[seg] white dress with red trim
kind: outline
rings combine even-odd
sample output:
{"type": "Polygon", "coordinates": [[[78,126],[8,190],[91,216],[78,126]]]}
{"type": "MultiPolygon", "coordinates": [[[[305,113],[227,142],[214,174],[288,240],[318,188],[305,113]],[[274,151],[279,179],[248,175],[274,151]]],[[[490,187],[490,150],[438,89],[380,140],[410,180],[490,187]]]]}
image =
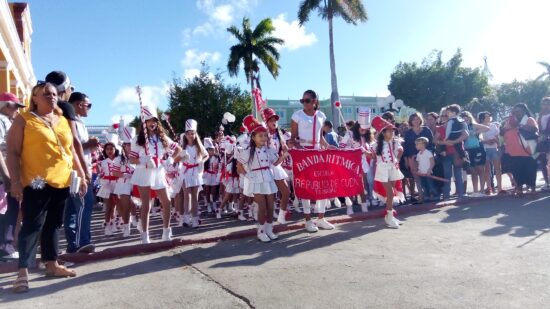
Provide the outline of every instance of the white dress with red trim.
{"type": "Polygon", "coordinates": [[[124,162],[119,161],[118,165],[114,165],[116,170],[123,173],[123,177],[118,178],[117,183],[116,181],[115,187],[114,194],[119,195],[131,195],[133,186],[130,181],[135,169],[134,165],[130,163],[128,157],[124,162]]]}
{"type": "MultiPolygon", "coordinates": [[[[393,188],[394,202],[404,201],[405,199],[403,192],[402,181],[401,181],[404,177],[399,168],[399,162],[397,158],[399,151],[403,150],[398,140],[394,139],[391,143],[384,141],[382,152],[382,155],[377,155],[375,166],[375,174],[373,192],[374,196],[384,202],[386,201],[387,193],[383,185],[383,183],[391,181],[394,182],[393,188]]],[[[373,146],[375,150],[377,146],[376,142],[373,146]]]]}
{"type": "Polygon", "coordinates": [[[292,166],[293,164],[291,156],[287,156],[283,161],[281,164],[281,165],[287,174],[288,176],[289,181],[292,181],[293,179],[293,168],[292,166]]]}
{"type": "MultiPolygon", "coordinates": [[[[149,167],[143,163],[137,164],[133,175],[131,181],[132,184],[142,187],[149,187],[153,190],[158,190],[168,188],[168,184],[166,180],[166,171],[162,163],[165,154],[172,156],[177,146],[177,144],[167,137],[165,137],[167,141],[168,147],[164,147],[159,137],[155,135],[150,137],[147,144],[148,154],[153,157],[155,163],[155,167],[149,167]]],[[[131,156],[138,159],[146,155],[145,147],[137,145],[137,135],[133,140],[131,146],[131,156]]]]}
{"type": "Polygon", "coordinates": [[[307,148],[320,149],[321,132],[326,116],[323,112],[317,111],[311,116],[307,115],[303,110],[298,110],[292,115],[291,119],[298,124],[298,134],[300,145],[307,148]]]}
{"type": "Polygon", "coordinates": [[[203,185],[203,180],[204,162],[198,150],[198,146],[188,146],[183,150],[187,152],[188,156],[187,160],[182,161],[182,171],[184,182],[185,188],[195,187],[203,185]]]}
{"type": "Polygon", "coordinates": [[[220,170],[221,168],[221,163],[218,156],[212,156],[209,160],[209,168],[204,170],[203,179],[204,185],[209,186],[216,186],[220,184],[220,180],[221,174],[220,170]]]}
{"type": "Polygon", "coordinates": [[[116,184],[118,179],[119,178],[112,173],[119,171],[117,166],[120,166],[120,157],[116,157],[113,159],[107,158],[103,160],[99,163],[100,188],[96,196],[107,199],[114,193],[116,184]]]}
{"type": "Polygon", "coordinates": [[[164,166],[166,170],[167,181],[169,185],[170,191],[169,193],[171,198],[175,198],[178,193],[180,192],[183,187],[183,181],[182,166],[181,162],[174,163],[170,160],[164,161],[164,166]]]}
{"type": "MultiPolygon", "coordinates": [[[[272,166],[272,169],[274,180],[285,180],[289,178],[288,175],[285,170],[281,165],[276,165],[278,166],[272,166]]],[[[277,153],[279,153],[280,145],[281,145],[280,141],[279,136],[275,131],[274,133],[270,133],[270,139],[269,148],[276,152],[277,153]]]]}
{"type": "Polygon", "coordinates": [[[272,149],[265,146],[258,149],[257,147],[251,155],[250,148],[244,149],[237,153],[237,160],[241,163],[246,166],[248,171],[247,175],[248,181],[245,180],[245,191],[246,191],[252,194],[275,194],[278,190],[274,180],[273,172],[272,171],[273,163],[278,160],[278,154],[272,149]]]}
{"type": "Polygon", "coordinates": [[[223,183],[225,187],[225,192],[233,194],[237,194],[241,193],[241,189],[239,186],[241,176],[237,172],[233,173],[233,165],[234,163],[233,156],[227,156],[224,160],[228,161],[222,164],[223,168],[221,175],[221,183],[223,183]]]}

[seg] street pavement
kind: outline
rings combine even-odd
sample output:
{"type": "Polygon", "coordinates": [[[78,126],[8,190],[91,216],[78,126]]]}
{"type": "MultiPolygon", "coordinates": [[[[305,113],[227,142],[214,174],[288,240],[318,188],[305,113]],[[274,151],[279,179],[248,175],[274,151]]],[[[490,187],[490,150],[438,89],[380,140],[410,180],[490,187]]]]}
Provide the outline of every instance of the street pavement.
{"type": "Polygon", "coordinates": [[[71,279],[44,279],[41,272],[32,273],[30,292],[17,296],[9,291],[14,274],[0,274],[0,308],[329,308],[547,308],[550,301],[550,268],[547,263],[550,252],[550,196],[548,191],[523,198],[487,199],[465,204],[407,213],[399,216],[405,223],[398,231],[386,228],[381,218],[337,225],[337,230],[308,234],[301,229],[280,233],[280,239],[269,244],[262,244],[253,238],[189,245],[162,252],[85,264],[77,264],[78,277],[71,279]]]}

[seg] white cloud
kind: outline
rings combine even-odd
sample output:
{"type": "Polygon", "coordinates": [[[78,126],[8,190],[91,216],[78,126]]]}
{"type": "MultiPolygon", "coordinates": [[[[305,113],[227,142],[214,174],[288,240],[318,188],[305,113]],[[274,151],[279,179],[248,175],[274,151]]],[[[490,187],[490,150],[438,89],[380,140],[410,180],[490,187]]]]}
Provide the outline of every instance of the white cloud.
{"type": "MultiPolygon", "coordinates": [[[[114,112],[127,114],[131,112],[137,115],[139,112],[139,101],[135,86],[121,86],[117,92],[113,100],[112,105],[115,109],[114,112]]],[[[159,86],[151,85],[141,86],[142,93],[141,96],[143,105],[155,106],[163,109],[167,107],[167,97],[169,88],[168,84],[163,83],[163,84],[159,86]]]]}
{"type": "Polygon", "coordinates": [[[299,48],[304,47],[310,46],[318,41],[314,33],[307,33],[305,27],[301,27],[298,22],[298,20],[287,22],[285,14],[280,14],[273,20],[273,24],[275,29],[273,36],[283,39],[285,42],[282,48],[285,48],[289,50],[295,50],[299,48]]]}
{"type": "Polygon", "coordinates": [[[200,69],[196,69],[192,68],[193,69],[185,69],[183,75],[184,79],[192,79],[196,76],[199,76],[200,72],[200,69]]]}
{"type": "MultiPolygon", "coordinates": [[[[183,69],[183,79],[191,79],[196,76],[200,75],[200,71],[203,61],[209,64],[214,64],[218,62],[221,58],[221,54],[218,52],[201,52],[195,49],[189,49],[184,52],[184,57],[181,62],[183,69]]],[[[211,73],[211,78],[215,78],[214,77],[211,73]]]]}

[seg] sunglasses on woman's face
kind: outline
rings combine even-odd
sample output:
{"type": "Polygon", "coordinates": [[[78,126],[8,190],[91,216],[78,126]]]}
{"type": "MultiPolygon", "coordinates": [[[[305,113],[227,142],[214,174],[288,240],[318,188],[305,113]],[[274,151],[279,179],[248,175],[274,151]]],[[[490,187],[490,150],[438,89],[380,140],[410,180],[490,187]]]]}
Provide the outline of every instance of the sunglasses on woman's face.
{"type": "Polygon", "coordinates": [[[302,99],[301,98],[300,103],[305,104],[303,103],[309,104],[313,102],[314,100],[310,98],[305,98],[307,99],[302,99]]]}

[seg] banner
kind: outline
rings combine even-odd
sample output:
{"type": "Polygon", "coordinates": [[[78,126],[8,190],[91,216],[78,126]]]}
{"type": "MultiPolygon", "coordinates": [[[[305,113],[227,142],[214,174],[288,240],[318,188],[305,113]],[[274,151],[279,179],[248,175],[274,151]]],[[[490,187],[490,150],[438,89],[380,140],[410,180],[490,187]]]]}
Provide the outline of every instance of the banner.
{"type": "Polygon", "coordinates": [[[317,150],[293,149],[288,151],[292,157],[293,165],[293,173],[294,177],[293,184],[296,196],[302,199],[319,200],[358,195],[364,191],[361,157],[362,153],[360,149],[350,150],[317,150]]]}
{"type": "Polygon", "coordinates": [[[260,113],[266,106],[267,105],[264,99],[262,98],[261,91],[259,88],[254,88],[252,91],[253,96],[254,96],[256,107],[257,112],[260,113]]]}

